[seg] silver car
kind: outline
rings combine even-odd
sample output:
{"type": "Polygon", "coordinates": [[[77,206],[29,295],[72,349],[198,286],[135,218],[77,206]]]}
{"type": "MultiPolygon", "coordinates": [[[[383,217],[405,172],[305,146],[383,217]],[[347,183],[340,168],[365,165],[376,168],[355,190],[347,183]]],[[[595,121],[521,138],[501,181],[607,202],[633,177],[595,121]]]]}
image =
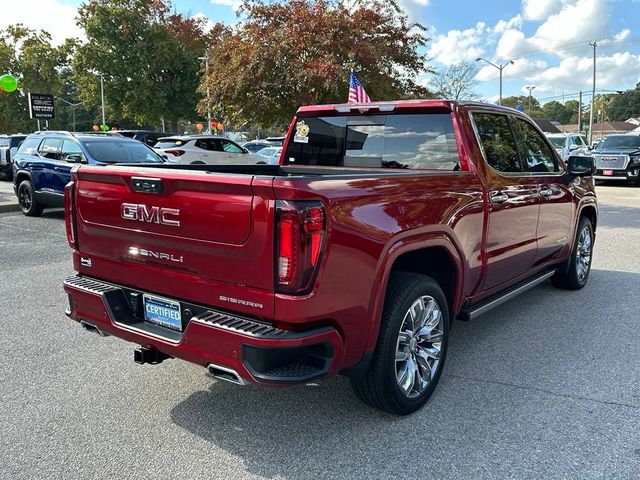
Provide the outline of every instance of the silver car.
{"type": "Polygon", "coordinates": [[[577,133],[571,133],[567,134],[562,133],[558,134],[546,134],[547,137],[564,162],[568,161],[570,155],[589,155],[589,149],[584,135],[577,133]]]}

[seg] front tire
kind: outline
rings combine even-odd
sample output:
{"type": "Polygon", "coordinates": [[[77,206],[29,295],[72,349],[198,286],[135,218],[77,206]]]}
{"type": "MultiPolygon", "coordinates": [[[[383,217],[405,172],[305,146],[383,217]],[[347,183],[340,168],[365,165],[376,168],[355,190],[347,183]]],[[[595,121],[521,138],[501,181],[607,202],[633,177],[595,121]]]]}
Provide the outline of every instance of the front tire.
{"type": "Polygon", "coordinates": [[[578,290],[582,288],[586,285],[590,272],[592,259],[594,240],[593,226],[589,218],[582,216],[579,222],[573,249],[567,265],[556,272],[552,278],[552,282],[556,287],[571,290],[578,290]]]}
{"type": "Polygon", "coordinates": [[[389,282],[377,345],[369,369],[363,377],[351,379],[351,384],[357,396],[367,404],[392,414],[405,415],[415,412],[426,403],[437,386],[445,361],[448,342],[450,318],[446,298],[440,286],[431,278],[420,274],[398,272],[391,275],[389,282]]]}
{"type": "Polygon", "coordinates": [[[40,204],[39,204],[35,195],[33,187],[29,180],[23,180],[18,187],[18,200],[22,213],[26,216],[40,216],[44,207],[40,204]]]}

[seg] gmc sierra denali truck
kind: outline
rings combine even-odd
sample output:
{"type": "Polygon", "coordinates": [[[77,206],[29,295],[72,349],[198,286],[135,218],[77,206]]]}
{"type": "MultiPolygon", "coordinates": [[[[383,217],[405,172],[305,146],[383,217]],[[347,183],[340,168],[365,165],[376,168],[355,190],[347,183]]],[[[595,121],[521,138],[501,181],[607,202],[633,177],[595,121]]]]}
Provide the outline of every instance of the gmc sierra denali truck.
{"type": "Polygon", "coordinates": [[[289,385],[342,374],[349,377],[357,395],[368,404],[395,414],[410,414],[428,401],[443,371],[452,319],[472,319],[547,279],[563,289],[582,289],[589,276],[598,212],[592,177],[594,166],[591,157],[571,157],[566,167],[541,131],[521,112],[492,105],[429,100],[300,107],[290,126],[279,165],[216,166],[142,165],[77,166],[65,191],[66,230],[77,274],[63,282],[70,302],[66,314],[91,332],[115,336],[139,345],[134,351],[135,362],[153,364],[176,357],[206,367],[212,376],[238,384],[289,385]]]}

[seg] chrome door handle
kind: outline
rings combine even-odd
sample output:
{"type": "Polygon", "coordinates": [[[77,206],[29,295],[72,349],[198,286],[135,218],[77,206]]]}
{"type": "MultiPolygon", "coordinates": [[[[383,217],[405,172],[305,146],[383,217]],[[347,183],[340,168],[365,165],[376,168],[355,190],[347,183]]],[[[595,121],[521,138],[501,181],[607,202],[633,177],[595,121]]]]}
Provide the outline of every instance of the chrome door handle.
{"type": "Polygon", "coordinates": [[[539,195],[545,198],[547,198],[551,196],[552,195],[552,191],[551,189],[547,187],[544,187],[539,190],[539,195]]]}
{"type": "Polygon", "coordinates": [[[490,195],[490,197],[491,203],[498,204],[506,202],[509,199],[508,195],[501,192],[496,192],[490,195]]]}

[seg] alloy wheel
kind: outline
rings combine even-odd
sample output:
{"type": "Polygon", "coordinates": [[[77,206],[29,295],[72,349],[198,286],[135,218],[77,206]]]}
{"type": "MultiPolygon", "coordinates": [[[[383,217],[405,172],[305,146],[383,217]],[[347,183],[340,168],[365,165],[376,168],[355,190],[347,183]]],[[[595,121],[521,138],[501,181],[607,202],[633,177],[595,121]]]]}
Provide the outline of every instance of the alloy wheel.
{"type": "Polygon", "coordinates": [[[22,207],[25,211],[27,211],[31,208],[32,202],[31,194],[29,190],[26,186],[22,185],[19,191],[19,202],[22,207]]]}
{"type": "Polygon", "coordinates": [[[444,333],[443,316],[438,302],[432,296],[422,296],[415,300],[406,313],[399,331],[397,340],[395,361],[396,379],[402,393],[409,398],[418,397],[429,385],[436,374],[441,363],[444,333]]]}
{"type": "Polygon", "coordinates": [[[577,271],[577,277],[580,282],[584,281],[588,273],[590,268],[592,249],[593,244],[590,229],[586,226],[582,231],[579,237],[578,242],[576,255],[577,271]]]}

